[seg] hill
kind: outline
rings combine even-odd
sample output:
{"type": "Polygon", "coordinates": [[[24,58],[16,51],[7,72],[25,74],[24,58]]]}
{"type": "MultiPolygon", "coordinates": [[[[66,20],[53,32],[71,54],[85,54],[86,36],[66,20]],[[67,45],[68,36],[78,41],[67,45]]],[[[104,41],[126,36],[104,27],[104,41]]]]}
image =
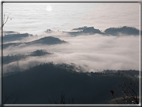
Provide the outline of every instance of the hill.
{"type": "MultiPolygon", "coordinates": [[[[100,104],[109,103],[113,98],[111,95],[110,90],[115,90],[115,96],[118,97],[122,97],[123,95],[121,89],[117,86],[126,82],[130,83],[134,83],[136,79],[134,75],[130,75],[126,72],[136,72],[138,75],[138,71],[123,71],[123,70],[113,73],[115,72],[103,73],[105,72],[99,73],[89,73],[77,72],[74,70],[68,65],[67,64],[66,69],[61,65],[55,65],[52,63],[45,63],[47,64],[38,65],[22,72],[16,73],[15,73],[11,75],[6,74],[3,78],[3,101],[5,101],[6,97],[5,96],[13,95],[13,97],[14,98],[10,100],[10,104],[14,102],[16,98],[14,96],[18,96],[20,98],[15,103],[19,104],[23,103],[24,100],[26,104],[38,104],[55,103],[60,103],[62,97],[64,96],[65,100],[65,103],[69,103],[73,98],[74,104],[100,104]],[[128,75],[123,75],[123,74],[127,74],[128,75]]],[[[9,103],[9,101],[4,102],[9,103]]]]}
{"type": "Polygon", "coordinates": [[[3,44],[3,49],[7,48],[11,46],[11,47],[18,46],[23,46],[36,45],[40,44],[45,45],[54,45],[58,44],[67,43],[66,41],[62,40],[58,39],[60,38],[57,38],[50,36],[48,37],[44,37],[37,40],[36,40],[29,42],[25,42],[21,43],[23,42],[17,43],[7,43],[3,44]]]}
{"type": "Polygon", "coordinates": [[[48,52],[44,50],[36,50],[27,54],[25,53],[26,54],[21,54],[11,55],[3,56],[3,64],[7,64],[15,61],[19,61],[19,60],[27,58],[31,56],[41,56],[54,54],[49,52],[48,52]]]}

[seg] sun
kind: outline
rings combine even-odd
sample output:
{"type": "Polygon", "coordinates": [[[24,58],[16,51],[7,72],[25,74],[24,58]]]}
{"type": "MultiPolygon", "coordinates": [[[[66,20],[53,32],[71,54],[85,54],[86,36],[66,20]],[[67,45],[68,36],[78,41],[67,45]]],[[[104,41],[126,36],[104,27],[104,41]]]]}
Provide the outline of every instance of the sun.
{"type": "Polygon", "coordinates": [[[48,5],[46,8],[47,11],[50,12],[52,11],[52,6],[48,5]]]}

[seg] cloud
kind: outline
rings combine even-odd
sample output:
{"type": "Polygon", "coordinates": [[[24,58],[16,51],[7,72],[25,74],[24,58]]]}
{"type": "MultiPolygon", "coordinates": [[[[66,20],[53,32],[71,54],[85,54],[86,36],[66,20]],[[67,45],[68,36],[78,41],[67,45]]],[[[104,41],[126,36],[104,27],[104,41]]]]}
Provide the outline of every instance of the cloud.
{"type": "MultiPolygon", "coordinates": [[[[21,54],[25,54],[26,52],[30,52],[41,49],[48,51],[46,52],[54,53],[53,55],[40,57],[32,57],[22,60],[19,61],[20,66],[23,68],[27,68],[32,65],[36,65],[38,63],[43,63],[52,62],[56,64],[59,63],[65,63],[69,64],[73,63],[77,66],[82,66],[84,69],[84,71],[94,72],[106,69],[121,70],[126,70],[133,69],[138,70],[139,68],[139,36],[135,36],[131,35],[129,36],[122,34],[124,35],[118,36],[106,36],[99,34],[93,34],[86,36],[87,35],[82,35],[73,37],[67,34],[61,33],[58,32],[57,34],[53,33],[54,34],[50,33],[50,35],[43,35],[46,36],[52,36],[68,42],[68,44],[48,45],[42,45],[40,44],[36,45],[32,45],[24,47],[17,46],[15,47],[10,47],[6,49],[3,50],[4,54],[5,55],[12,54],[16,54],[20,53],[21,54]]],[[[6,69],[6,66],[11,66],[9,65],[4,65],[6,69]]]]}

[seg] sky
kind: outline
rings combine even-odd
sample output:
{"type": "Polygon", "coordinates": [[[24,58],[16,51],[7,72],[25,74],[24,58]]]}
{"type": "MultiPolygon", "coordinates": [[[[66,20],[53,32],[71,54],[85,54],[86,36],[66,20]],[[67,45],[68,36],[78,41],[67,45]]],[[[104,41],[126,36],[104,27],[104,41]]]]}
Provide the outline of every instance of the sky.
{"type": "Polygon", "coordinates": [[[140,4],[138,3],[4,3],[3,6],[3,13],[7,16],[8,16],[13,19],[11,21],[10,19],[4,27],[4,30],[9,31],[17,31],[22,33],[41,34],[47,29],[51,29],[55,31],[69,31],[74,28],[78,27],[87,26],[92,26],[99,29],[103,31],[107,28],[112,27],[116,27],[129,26],[139,28],[139,14],[140,4]],[[52,9],[53,10],[49,11],[46,10],[49,5],[52,9]]]}

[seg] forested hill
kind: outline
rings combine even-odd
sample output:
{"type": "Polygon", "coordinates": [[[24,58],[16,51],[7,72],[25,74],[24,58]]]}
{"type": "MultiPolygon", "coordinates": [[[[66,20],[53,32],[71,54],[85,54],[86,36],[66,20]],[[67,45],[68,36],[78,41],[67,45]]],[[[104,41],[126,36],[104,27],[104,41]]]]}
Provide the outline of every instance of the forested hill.
{"type": "Polygon", "coordinates": [[[76,72],[74,69],[73,71],[71,66],[66,66],[66,68],[60,65],[55,65],[52,63],[48,63],[46,64],[38,65],[22,72],[17,73],[9,75],[4,75],[3,78],[3,102],[7,103],[18,103],[20,104],[24,102],[24,103],[29,104],[35,104],[56,103],[61,103],[61,99],[64,95],[65,97],[65,103],[86,104],[100,104],[109,103],[110,100],[113,99],[112,94],[111,96],[110,90],[115,90],[115,94],[114,92],[115,97],[122,97],[123,94],[121,89],[117,86],[125,83],[132,83],[134,84],[137,79],[134,75],[138,75],[138,71],[125,71],[105,72],[105,71],[101,73],[90,73],[76,72]],[[13,95],[12,99],[5,101],[7,95],[7,97],[12,94],[13,95]],[[15,102],[16,96],[18,96],[18,100],[15,102]]]}

